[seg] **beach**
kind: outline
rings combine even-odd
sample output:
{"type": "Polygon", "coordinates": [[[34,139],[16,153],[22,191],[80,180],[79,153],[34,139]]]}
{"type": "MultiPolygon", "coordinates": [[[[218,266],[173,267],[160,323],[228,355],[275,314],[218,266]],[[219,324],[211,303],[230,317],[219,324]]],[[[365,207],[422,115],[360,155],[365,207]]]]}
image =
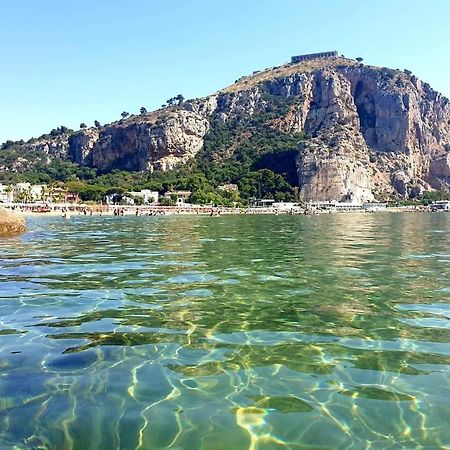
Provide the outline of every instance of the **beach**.
{"type": "Polygon", "coordinates": [[[158,205],[152,206],[145,205],[141,206],[129,205],[88,205],[67,203],[62,204],[43,206],[39,204],[11,204],[6,207],[27,217],[63,216],[67,218],[74,216],[150,216],[173,215],[207,215],[211,216],[248,214],[255,215],[309,215],[339,213],[376,213],[381,212],[404,213],[433,212],[432,206],[424,206],[420,205],[376,208],[366,209],[362,207],[340,208],[333,205],[325,205],[321,208],[305,206],[295,206],[291,208],[253,207],[237,208],[195,205],[173,206],[162,206],[158,205]]]}

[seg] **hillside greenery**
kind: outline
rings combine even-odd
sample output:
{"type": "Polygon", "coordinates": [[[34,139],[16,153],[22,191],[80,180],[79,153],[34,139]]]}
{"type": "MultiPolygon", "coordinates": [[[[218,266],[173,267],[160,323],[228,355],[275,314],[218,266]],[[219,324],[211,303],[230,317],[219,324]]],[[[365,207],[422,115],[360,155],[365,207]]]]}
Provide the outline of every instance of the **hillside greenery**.
{"type": "MultiPolygon", "coordinates": [[[[293,98],[274,95],[262,86],[260,109],[251,115],[235,113],[228,117],[217,112],[210,120],[210,129],[204,139],[204,146],[195,158],[182,166],[168,172],[156,171],[152,173],[115,170],[109,173],[100,173],[97,169],[80,165],[63,158],[64,151],[58,158],[58,144],[74,132],[66,127],[61,126],[40,137],[28,141],[7,141],[0,147],[0,184],[23,182],[64,186],[70,191],[78,193],[83,201],[99,201],[109,194],[119,194],[147,189],[163,193],[176,190],[188,190],[192,192],[191,202],[201,204],[232,205],[247,205],[253,198],[272,199],[279,201],[299,201],[296,167],[297,148],[304,137],[303,133],[293,134],[285,133],[277,128],[277,118],[284,116],[288,113],[293,98]],[[49,140],[56,145],[51,157],[43,151],[38,151],[34,144],[49,140]],[[226,190],[220,187],[229,184],[237,185],[238,190],[226,190]]],[[[436,193],[424,193],[420,201],[426,205],[434,200],[450,198],[450,194],[436,193]]],[[[222,104],[227,111],[226,96],[218,97],[218,105],[222,104]]],[[[184,100],[180,94],[167,102],[178,103],[184,100]]],[[[141,115],[147,110],[142,107],[141,115]]],[[[123,118],[129,114],[124,111],[123,118]]],[[[174,199],[165,199],[170,203],[174,199]]]]}
{"type": "MultiPolygon", "coordinates": [[[[15,167],[15,170],[0,170],[0,183],[11,184],[18,182],[29,182],[33,184],[63,184],[71,191],[79,193],[82,201],[99,201],[106,195],[112,193],[121,193],[146,189],[154,190],[160,193],[175,190],[188,190],[192,192],[191,202],[201,204],[244,205],[254,198],[272,198],[278,201],[289,201],[298,199],[295,165],[296,149],[303,136],[284,133],[268,125],[271,120],[286,112],[286,103],[264,93],[267,104],[266,109],[252,116],[242,115],[223,122],[217,117],[213,117],[209,133],[205,137],[204,146],[196,158],[180,168],[166,172],[156,171],[152,173],[115,170],[109,173],[99,173],[95,168],[85,167],[61,158],[49,158],[23,143],[7,141],[0,150],[0,167],[15,167]],[[239,190],[230,192],[219,188],[224,184],[236,184],[239,190]]],[[[60,126],[49,134],[54,138],[72,131],[60,126]]]]}

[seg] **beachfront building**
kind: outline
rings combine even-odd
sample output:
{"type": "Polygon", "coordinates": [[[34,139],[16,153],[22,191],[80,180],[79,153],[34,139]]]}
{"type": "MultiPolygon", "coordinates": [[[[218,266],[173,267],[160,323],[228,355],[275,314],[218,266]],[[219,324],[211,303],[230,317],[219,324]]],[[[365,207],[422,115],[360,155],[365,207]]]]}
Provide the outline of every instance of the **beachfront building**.
{"type": "Polygon", "coordinates": [[[51,203],[66,203],[67,201],[68,190],[62,187],[52,187],[50,191],[47,198],[49,200],[45,200],[51,203]]]}
{"type": "Polygon", "coordinates": [[[348,202],[326,201],[318,201],[316,202],[308,202],[306,205],[308,209],[317,210],[333,210],[338,211],[338,210],[342,211],[359,210],[363,209],[363,205],[361,203],[351,202],[353,201],[348,202]]]}
{"type": "Polygon", "coordinates": [[[441,201],[437,201],[433,202],[431,206],[432,210],[439,211],[450,211],[450,201],[448,200],[439,200],[441,201]]]}
{"type": "Polygon", "coordinates": [[[0,203],[12,203],[13,201],[13,190],[12,186],[11,186],[0,184],[0,203]]]}
{"type": "Polygon", "coordinates": [[[293,209],[297,205],[293,202],[273,202],[271,206],[277,210],[282,211],[289,211],[293,209]]]}
{"type": "Polygon", "coordinates": [[[41,184],[37,185],[31,185],[30,190],[32,201],[42,201],[46,202],[51,201],[51,197],[48,186],[44,184],[41,184]]]}
{"type": "Polygon", "coordinates": [[[33,184],[25,182],[21,183],[17,183],[13,186],[11,186],[13,196],[12,201],[17,202],[33,203],[42,201],[43,202],[51,202],[53,198],[53,193],[46,184],[31,185],[33,184]]]}
{"type": "Polygon", "coordinates": [[[159,195],[158,191],[145,190],[141,190],[139,191],[127,192],[127,195],[132,197],[131,198],[133,199],[133,197],[141,198],[143,204],[157,203],[159,200],[159,195]]]}
{"type": "Polygon", "coordinates": [[[68,191],[70,192],[66,192],[65,198],[65,202],[68,203],[79,203],[80,201],[80,196],[78,193],[72,192],[68,191]]]}
{"type": "Polygon", "coordinates": [[[16,202],[32,202],[31,189],[31,183],[28,183],[24,182],[22,183],[16,183],[13,187],[13,201],[16,202]]]}
{"type": "Polygon", "coordinates": [[[6,185],[0,184],[0,203],[78,203],[80,200],[79,194],[68,191],[65,187],[51,186],[44,184],[38,184],[34,185],[27,182],[21,182],[14,185],[6,185]]]}
{"type": "Polygon", "coordinates": [[[176,197],[176,204],[177,206],[181,206],[188,202],[189,198],[191,197],[192,193],[191,191],[185,191],[179,190],[181,191],[169,191],[164,194],[164,198],[171,198],[176,197]]]}
{"type": "Polygon", "coordinates": [[[373,202],[366,202],[362,204],[363,209],[367,211],[378,211],[385,210],[387,206],[387,203],[373,202]]]}
{"type": "Polygon", "coordinates": [[[275,202],[275,200],[273,199],[253,199],[251,202],[251,206],[254,207],[265,207],[263,208],[271,207],[275,202]]]}

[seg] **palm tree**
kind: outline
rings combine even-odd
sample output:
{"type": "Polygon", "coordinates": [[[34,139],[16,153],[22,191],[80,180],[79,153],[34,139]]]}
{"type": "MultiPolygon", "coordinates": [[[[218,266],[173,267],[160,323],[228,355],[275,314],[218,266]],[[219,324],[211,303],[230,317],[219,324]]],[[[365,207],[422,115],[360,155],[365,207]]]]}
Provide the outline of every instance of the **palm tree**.
{"type": "Polygon", "coordinates": [[[41,201],[45,202],[48,194],[47,189],[47,185],[43,185],[41,191],[41,201]]]}

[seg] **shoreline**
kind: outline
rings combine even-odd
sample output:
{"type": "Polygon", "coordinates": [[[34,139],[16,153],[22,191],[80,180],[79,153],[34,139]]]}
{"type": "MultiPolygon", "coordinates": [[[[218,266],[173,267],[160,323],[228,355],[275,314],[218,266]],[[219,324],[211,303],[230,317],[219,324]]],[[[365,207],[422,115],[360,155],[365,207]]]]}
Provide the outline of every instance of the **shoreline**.
{"type": "Polygon", "coordinates": [[[45,209],[40,205],[31,204],[23,205],[8,205],[4,207],[25,217],[64,217],[93,216],[97,217],[108,216],[133,216],[137,217],[148,216],[191,215],[216,216],[227,215],[316,215],[327,214],[372,213],[389,212],[393,213],[442,212],[446,211],[434,211],[430,206],[408,206],[365,209],[361,207],[347,208],[335,208],[331,207],[320,209],[297,207],[282,209],[270,207],[250,207],[244,208],[189,206],[134,206],[84,205],[64,204],[52,205],[45,209]]]}

